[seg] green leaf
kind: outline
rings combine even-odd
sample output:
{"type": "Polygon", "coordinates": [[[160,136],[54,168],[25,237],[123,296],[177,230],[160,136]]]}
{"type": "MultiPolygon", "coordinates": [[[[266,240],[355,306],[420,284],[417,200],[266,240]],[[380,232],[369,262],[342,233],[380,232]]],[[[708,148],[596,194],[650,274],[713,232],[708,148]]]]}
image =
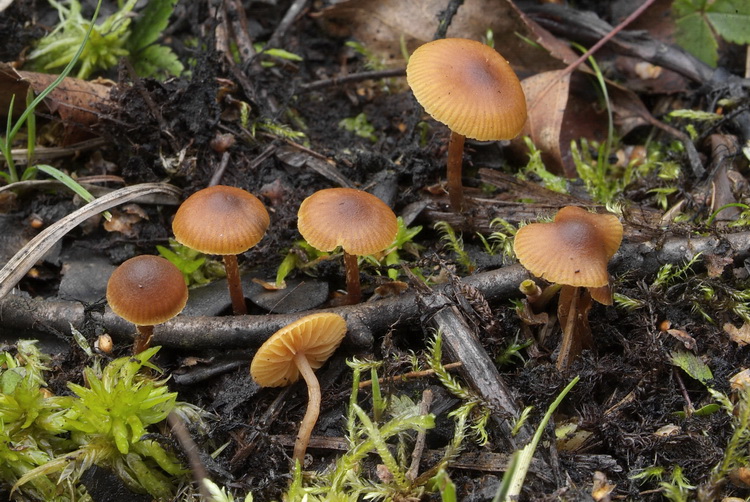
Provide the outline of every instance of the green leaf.
{"type": "Polygon", "coordinates": [[[713,67],[717,64],[718,56],[717,52],[718,46],[717,35],[728,41],[740,44],[750,43],[750,3],[746,0],[716,0],[712,2],[705,0],[675,0],[672,6],[675,19],[676,30],[675,37],[677,43],[699,59],[713,67]]]}
{"type": "Polygon", "coordinates": [[[183,72],[184,67],[172,50],[169,47],[161,45],[150,45],[137,54],[137,58],[134,63],[136,71],[141,77],[173,76],[178,76],[183,72]]]}
{"type": "Polygon", "coordinates": [[[135,21],[132,30],[128,43],[131,52],[136,52],[155,42],[159,37],[161,33],[168,25],[169,18],[172,13],[177,0],[150,0],[135,21]]]}
{"type": "Polygon", "coordinates": [[[670,354],[672,364],[679,367],[691,377],[705,384],[710,380],[713,379],[713,375],[710,369],[699,357],[688,351],[675,351],[670,354]]]}

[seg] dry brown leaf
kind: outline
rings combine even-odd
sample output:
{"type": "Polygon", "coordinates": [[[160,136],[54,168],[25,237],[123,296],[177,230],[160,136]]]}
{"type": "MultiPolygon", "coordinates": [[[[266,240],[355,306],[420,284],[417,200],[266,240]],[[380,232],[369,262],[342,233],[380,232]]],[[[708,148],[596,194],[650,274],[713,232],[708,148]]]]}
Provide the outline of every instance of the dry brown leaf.
{"type": "Polygon", "coordinates": [[[739,329],[730,323],[726,323],[723,325],[723,329],[729,336],[731,341],[735,342],[740,346],[744,346],[750,344],[750,324],[744,323],[739,329]]]}
{"type": "MultiPolygon", "coordinates": [[[[109,103],[110,85],[67,77],[45,99],[39,111],[59,116],[64,126],[63,138],[61,142],[63,146],[75,143],[92,137],[91,126],[97,122],[102,105],[109,103]]],[[[57,75],[20,71],[5,63],[0,63],[0,116],[7,115],[12,97],[15,93],[14,115],[18,116],[25,108],[27,91],[29,87],[37,94],[41,92],[56,79],[57,75]]]]}
{"type": "MultiPolygon", "coordinates": [[[[445,0],[404,1],[400,0],[349,0],[330,7],[317,14],[329,30],[340,36],[353,37],[391,66],[404,66],[404,62],[401,54],[401,42],[402,36],[409,52],[424,43],[432,40],[438,27],[438,14],[447,7],[445,0]]],[[[465,0],[453,19],[446,36],[481,40],[489,28],[493,31],[496,49],[505,57],[518,72],[536,72],[559,68],[565,65],[560,61],[573,61],[576,55],[568,47],[527,17],[509,0],[465,0]],[[539,45],[528,44],[524,38],[532,41],[539,45]]]]}

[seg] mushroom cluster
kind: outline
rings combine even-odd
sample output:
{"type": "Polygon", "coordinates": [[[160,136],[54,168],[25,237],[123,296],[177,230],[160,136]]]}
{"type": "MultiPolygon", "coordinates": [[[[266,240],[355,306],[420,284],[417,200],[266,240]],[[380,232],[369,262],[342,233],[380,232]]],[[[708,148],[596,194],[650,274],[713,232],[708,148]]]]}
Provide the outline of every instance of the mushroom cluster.
{"type": "Polygon", "coordinates": [[[591,344],[587,315],[592,299],[606,305],[614,303],[607,266],[609,261],[619,249],[623,234],[623,227],[616,215],[610,214],[595,214],[573,205],[560,209],[551,223],[533,223],[520,228],[514,239],[514,250],[521,264],[534,275],[561,286],[558,308],[558,318],[563,329],[563,338],[557,361],[558,368],[566,368],[582,349],[591,344]]]}
{"type": "Polygon", "coordinates": [[[416,49],[409,59],[406,70],[407,81],[415,97],[429,115],[447,126],[451,131],[448,150],[447,170],[448,188],[451,208],[455,211],[461,211],[463,204],[463,189],[461,181],[462,160],[465,137],[483,141],[511,139],[518,135],[526,122],[527,112],[525,96],[518,78],[507,61],[494,49],[477,41],[457,38],[448,38],[429,42],[416,49]]]}

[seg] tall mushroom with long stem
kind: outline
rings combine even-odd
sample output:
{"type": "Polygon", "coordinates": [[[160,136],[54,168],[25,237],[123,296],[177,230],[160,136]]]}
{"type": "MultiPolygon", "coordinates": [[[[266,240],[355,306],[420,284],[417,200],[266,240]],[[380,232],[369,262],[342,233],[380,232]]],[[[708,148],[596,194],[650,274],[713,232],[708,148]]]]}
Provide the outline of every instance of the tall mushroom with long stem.
{"type": "Polygon", "coordinates": [[[133,352],[137,354],[149,348],[155,325],[163,323],[176,316],[185,307],[188,297],[188,290],[182,274],[177,267],[162,257],[147,255],[143,255],[126,260],[113,272],[108,281],[106,295],[109,306],[117,315],[136,325],[138,334],[135,339],[133,352]]]}
{"type": "Polygon", "coordinates": [[[298,211],[298,228],[301,235],[310,245],[319,250],[329,252],[340,246],[343,250],[346,273],[347,295],[339,304],[357,304],[361,298],[361,288],[357,256],[374,254],[384,250],[393,243],[398,231],[397,218],[391,209],[377,197],[364,191],[348,188],[333,188],[317,191],[303,201],[298,211]]]}
{"type": "Polygon", "coordinates": [[[417,100],[434,119],[446,125],[451,131],[448,150],[447,171],[449,197],[452,210],[457,212],[463,209],[463,190],[461,179],[463,150],[465,137],[484,141],[510,139],[518,135],[524,126],[527,117],[526,100],[519,80],[507,61],[493,48],[474,40],[454,38],[431,41],[417,48],[410,57],[406,69],[407,81],[417,100]]]}
{"type": "Polygon", "coordinates": [[[263,387],[276,387],[289,385],[297,381],[301,375],[308,387],[308,405],[295,442],[293,460],[302,464],[311,434],[320,412],[321,396],[320,385],[314,373],[333,353],[342,341],[347,329],[345,319],[336,313],[317,313],[302,318],[277,331],[259,348],[251,363],[250,372],[256,383],[263,387]]]}
{"type": "Polygon", "coordinates": [[[558,369],[566,368],[584,346],[589,345],[591,336],[588,326],[587,313],[593,299],[605,305],[611,305],[613,301],[607,265],[619,248],[622,240],[623,227],[616,215],[591,213],[579,207],[569,206],[560,209],[551,223],[535,223],[524,226],[517,232],[514,241],[514,250],[521,264],[536,276],[562,286],[558,303],[558,318],[563,329],[563,338],[557,360],[558,369]]]}
{"type": "Polygon", "coordinates": [[[247,313],[246,305],[240,279],[237,255],[245,252],[257,244],[262,238],[270,222],[269,214],[262,202],[256,197],[243,189],[220,185],[216,185],[195,192],[182,203],[174,217],[172,227],[176,240],[182,244],[203,253],[223,256],[234,315],[243,315],[247,313]]]}

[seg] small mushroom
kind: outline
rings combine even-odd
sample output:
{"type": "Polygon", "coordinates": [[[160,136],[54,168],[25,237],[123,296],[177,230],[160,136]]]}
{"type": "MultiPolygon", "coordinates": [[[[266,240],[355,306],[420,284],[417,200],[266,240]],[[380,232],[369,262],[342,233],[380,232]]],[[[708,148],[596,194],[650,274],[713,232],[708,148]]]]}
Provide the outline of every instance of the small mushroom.
{"type": "Polygon", "coordinates": [[[332,188],[317,191],[303,201],[298,212],[298,228],[300,233],[307,242],[316,249],[327,252],[332,251],[340,246],[343,250],[346,273],[347,295],[339,304],[355,304],[361,300],[361,289],[357,256],[374,254],[384,250],[394,241],[398,231],[397,218],[391,209],[377,197],[364,191],[347,188],[332,188]]]}
{"type": "Polygon", "coordinates": [[[533,223],[520,228],[514,239],[514,250],[521,264],[533,274],[550,282],[562,285],[558,307],[558,317],[563,328],[563,339],[557,363],[559,369],[566,367],[585,345],[589,344],[590,334],[587,317],[583,315],[590,307],[591,298],[605,305],[611,305],[613,301],[607,265],[620,246],[624,230],[617,216],[610,214],[594,214],[579,207],[569,206],[560,209],[551,223],[533,223]],[[587,288],[582,295],[581,288],[587,288]]]}
{"type": "Polygon", "coordinates": [[[289,385],[297,381],[301,375],[307,384],[309,402],[295,442],[293,460],[302,463],[312,431],[320,412],[321,395],[319,383],[314,373],[333,353],[342,341],[347,329],[345,319],[336,313],[317,313],[302,318],[277,331],[259,348],[250,366],[250,372],[255,382],[264,387],[276,387],[289,385]]]}
{"type": "Polygon", "coordinates": [[[447,174],[451,208],[455,211],[461,211],[463,204],[463,192],[461,180],[462,157],[465,137],[484,141],[510,139],[518,135],[524,126],[527,117],[526,100],[519,80],[507,61],[494,49],[477,41],[457,38],[450,38],[432,41],[417,48],[409,59],[406,70],[407,81],[417,100],[434,119],[446,125],[451,131],[448,151],[447,174]]]}
{"type": "Polygon", "coordinates": [[[106,295],[108,303],[112,311],[124,319],[135,324],[138,332],[134,344],[134,353],[137,354],[149,348],[153,333],[154,325],[163,323],[179,314],[185,306],[188,298],[187,286],[180,270],[167,260],[159,256],[144,255],[132,258],[122,263],[112,274],[108,281],[106,295]]]}
{"type": "Polygon", "coordinates": [[[228,186],[216,185],[196,192],[186,199],[179,208],[174,218],[172,227],[176,240],[182,244],[203,253],[223,256],[234,315],[243,315],[248,313],[240,280],[237,255],[245,252],[257,244],[262,238],[270,222],[269,215],[264,205],[257,197],[242,189],[228,186]]]}

